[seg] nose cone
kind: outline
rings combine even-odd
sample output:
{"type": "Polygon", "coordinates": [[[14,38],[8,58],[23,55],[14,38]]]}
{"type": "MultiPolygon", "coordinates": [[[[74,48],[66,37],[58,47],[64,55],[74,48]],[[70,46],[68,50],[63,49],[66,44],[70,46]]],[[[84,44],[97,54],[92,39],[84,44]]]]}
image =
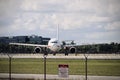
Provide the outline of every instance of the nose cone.
{"type": "Polygon", "coordinates": [[[61,49],[61,46],[59,45],[53,45],[51,48],[52,51],[57,52],[61,49]]]}
{"type": "Polygon", "coordinates": [[[52,51],[57,52],[61,49],[61,46],[58,40],[54,38],[50,40],[48,44],[48,46],[51,46],[49,47],[52,51]]]}
{"type": "Polygon", "coordinates": [[[48,46],[49,44],[50,46],[55,44],[57,43],[54,43],[59,41],[55,38],[53,38],[48,42],[48,46]]]}

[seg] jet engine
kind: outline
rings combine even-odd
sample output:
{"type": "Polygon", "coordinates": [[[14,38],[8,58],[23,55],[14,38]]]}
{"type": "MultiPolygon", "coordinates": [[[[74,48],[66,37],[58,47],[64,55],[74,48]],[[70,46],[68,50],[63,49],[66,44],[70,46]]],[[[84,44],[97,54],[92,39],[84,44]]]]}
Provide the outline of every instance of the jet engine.
{"type": "Polygon", "coordinates": [[[36,47],[34,50],[35,53],[39,53],[43,50],[39,47],[36,47]]]}
{"type": "Polygon", "coordinates": [[[74,47],[70,47],[69,50],[70,53],[75,53],[76,52],[76,48],[74,47]]]}

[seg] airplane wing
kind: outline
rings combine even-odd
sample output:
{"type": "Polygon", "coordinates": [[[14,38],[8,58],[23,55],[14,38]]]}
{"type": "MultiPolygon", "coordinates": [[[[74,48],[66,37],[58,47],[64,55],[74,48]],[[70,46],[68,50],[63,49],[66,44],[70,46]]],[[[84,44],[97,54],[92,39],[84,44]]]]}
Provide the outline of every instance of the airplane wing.
{"type": "Polygon", "coordinates": [[[49,47],[46,45],[42,45],[36,44],[32,44],[20,43],[9,43],[9,45],[16,45],[25,46],[29,46],[42,47],[49,47]]]}

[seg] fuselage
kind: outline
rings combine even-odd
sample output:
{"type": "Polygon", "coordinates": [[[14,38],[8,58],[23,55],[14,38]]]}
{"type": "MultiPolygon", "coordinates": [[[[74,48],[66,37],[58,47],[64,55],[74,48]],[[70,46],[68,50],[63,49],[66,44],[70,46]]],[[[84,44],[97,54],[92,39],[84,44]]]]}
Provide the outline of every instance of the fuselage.
{"type": "Polygon", "coordinates": [[[51,51],[56,52],[57,52],[62,48],[60,42],[55,38],[51,39],[48,43],[48,47],[51,51]]]}

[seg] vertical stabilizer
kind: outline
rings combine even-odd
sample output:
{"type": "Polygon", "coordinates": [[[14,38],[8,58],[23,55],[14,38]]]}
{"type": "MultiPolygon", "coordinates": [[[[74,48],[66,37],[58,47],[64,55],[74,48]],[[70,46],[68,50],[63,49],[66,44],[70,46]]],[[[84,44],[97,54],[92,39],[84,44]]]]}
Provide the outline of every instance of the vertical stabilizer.
{"type": "Polygon", "coordinates": [[[58,23],[57,30],[57,40],[59,40],[59,25],[58,23]]]}

